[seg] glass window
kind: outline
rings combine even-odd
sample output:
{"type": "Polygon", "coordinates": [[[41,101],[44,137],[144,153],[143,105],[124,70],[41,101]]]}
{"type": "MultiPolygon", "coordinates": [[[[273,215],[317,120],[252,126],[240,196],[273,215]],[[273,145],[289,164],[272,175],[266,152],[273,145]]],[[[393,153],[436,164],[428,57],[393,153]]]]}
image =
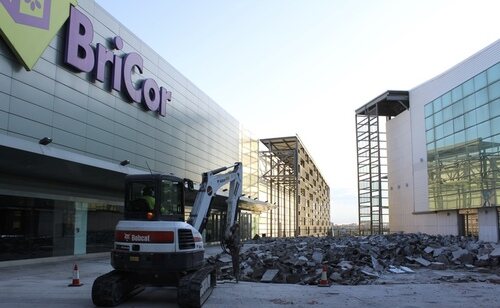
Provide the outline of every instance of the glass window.
{"type": "Polygon", "coordinates": [[[453,121],[449,121],[445,123],[444,123],[443,127],[444,135],[447,136],[453,134],[453,121]]]}
{"type": "Polygon", "coordinates": [[[455,88],[451,91],[451,94],[452,102],[455,102],[461,99],[462,99],[462,88],[463,87],[459,86],[455,88]]]}
{"type": "Polygon", "coordinates": [[[435,148],[435,143],[433,142],[431,142],[427,144],[427,151],[431,152],[432,150],[432,153],[435,148]]]}
{"type": "Polygon", "coordinates": [[[440,125],[435,128],[435,137],[436,139],[440,139],[444,137],[444,130],[443,125],[440,125]]]}
{"type": "Polygon", "coordinates": [[[488,93],[487,88],[485,88],[480,90],[475,93],[476,107],[482,106],[482,105],[487,103],[488,101],[488,93]]]}
{"type": "Polygon", "coordinates": [[[182,189],[183,187],[181,183],[169,181],[170,180],[162,180],[161,187],[161,202],[160,211],[161,215],[181,215],[183,210],[182,207],[182,189]]]}
{"type": "Polygon", "coordinates": [[[451,103],[451,92],[448,92],[444,94],[441,98],[442,103],[442,107],[444,108],[450,105],[451,103]]]}
{"type": "Polygon", "coordinates": [[[103,203],[88,203],[87,222],[87,248],[86,246],[87,253],[106,252],[113,248],[115,226],[119,220],[123,217],[123,206],[103,203]]]}
{"type": "Polygon", "coordinates": [[[480,89],[485,87],[487,85],[487,81],[486,72],[483,72],[474,77],[474,83],[475,89],[476,91],[480,89]]]}
{"type": "Polygon", "coordinates": [[[469,79],[469,80],[465,82],[462,86],[463,91],[463,95],[464,97],[469,95],[474,92],[474,84],[473,79],[469,79]]]}
{"type": "Polygon", "coordinates": [[[472,110],[475,109],[476,105],[475,100],[475,95],[473,94],[468,96],[463,99],[464,112],[467,112],[472,110]]]}
{"type": "Polygon", "coordinates": [[[155,186],[155,182],[151,181],[141,181],[139,182],[135,182],[129,183],[127,188],[125,204],[126,208],[126,218],[129,214],[133,215],[129,217],[131,217],[136,214],[143,214],[144,218],[146,217],[146,213],[154,210],[156,201],[155,186]]]}
{"type": "Polygon", "coordinates": [[[478,137],[485,138],[489,137],[491,135],[490,128],[490,122],[488,121],[482,123],[477,126],[478,137]]]}
{"type": "Polygon", "coordinates": [[[456,132],[464,129],[464,116],[462,115],[453,120],[454,126],[454,131],[456,132]]]}
{"type": "Polygon", "coordinates": [[[487,73],[488,83],[491,83],[490,84],[500,79],[500,62],[498,63],[487,70],[487,73]]]}
{"type": "Polygon", "coordinates": [[[500,97],[500,81],[498,81],[493,84],[490,84],[488,88],[488,95],[490,100],[493,100],[500,97]]]}
{"type": "Polygon", "coordinates": [[[444,147],[444,140],[442,139],[438,140],[436,142],[436,149],[439,149],[444,147]]]}
{"type": "Polygon", "coordinates": [[[490,117],[493,118],[500,115],[500,99],[498,99],[489,103],[489,107],[490,117]]]}
{"type": "Polygon", "coordinates": [[[441,97],[440,97],[436,99],[432,102],[433,108],[433,112],[436,112],[441,110],[442,108],[442,102],[441,97]]]}
{"type": "Polygon", "coordinates": [[[457,144],[465,143],[465,131],[461,130],[463,131],[458,132],[454,134],[454,143],[457,144]]]}
{"type": "Polygon", "coordinates": [[[454,141],[454,137],[455,136],[451,135],[444,138],[444,145],[447,147],[452,146],[454,141]]]}
{"type": "Polygon", "coordinates": [[[443,110],[443,121],[447,121],[453,118],[452,106],[450,106],[444,109],[443,110]]]}
{"type": "Polygon", "coordinates": [[[452,105],[452,109],[453,117],[456,117],[463,114],[464,112],[463,101],[461,100],[456,102],[452,105]]]}
{"type": "Polygon", "coordinates": [[[434,125],[436,126],[442,123],[443,123],[443,115],[442,111],[440,111],[434,114],[434,125]]]}
{"type": "MultiPolygon", "coordinates": [[[[496,117],[490,121],[491,131],[495,133],[500,132],[500,117],[496,117]]],[[[495,136],[498,138],[496,138],[497,140],[500,135],[495,136]]],[[[499,142],[498,140],[497,142],[499,142]]]]}
{"type": "Polygon", "coordinates": [[[434,139],[434,131],[435,130],[431,129],[427,131],[426,134],[426,141],[429,142],[433,141],[434,139]]]}
{"type": "Polygon", "coordinates": [[[484,105],[476,109],[476,119],[477,123],[480,123],[489,119],[489,107],[488,105],[484,105]]]}
{"type": "Polygon", "coordinates": [[[428,129],[433,127],[433,117],[431,116],[425,119],[426,130],[427,129],[428,129]]]}
{"type": "Polygon", "coordinates": [[[426,104],[424,108],[425,116],[426,117],[430,117],[428,116],[432,115],[433,111],[433,104],[431,103],[427,103],[429,104],[426,104]]]}
{"type": "Polygon", "coordinates": [[[474,126],[466,129],[465,134],[466,132],[466,140],[468,141],[472,141],[477,139],[477,128],[478,127],[474,126]]]}
{"type": "Polygon", "coordinates": [[[465,120],[465,126],[466,128],[469,127],[476,125],[476,113],[474,109],[473,111],[466,113],[464,118],[465,120]]]}

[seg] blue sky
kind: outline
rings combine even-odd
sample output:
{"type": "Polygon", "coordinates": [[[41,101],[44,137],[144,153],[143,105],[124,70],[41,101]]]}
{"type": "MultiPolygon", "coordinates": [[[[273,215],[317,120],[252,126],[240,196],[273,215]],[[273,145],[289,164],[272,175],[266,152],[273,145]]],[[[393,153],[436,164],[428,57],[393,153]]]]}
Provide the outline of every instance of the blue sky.
{"type": "Polygon", "coordinates": [[[463,1],[457,0],[219,0],[204,1],[200,0],[96,0],[110,13],[237,119],[258,138],[299,135],[331,188],[331,220],[335,223],[357,222],[357,179],[354,110],[387,90],[409,90],[445,71],[500,38],[500,1],[494,0],[463,1]]]}

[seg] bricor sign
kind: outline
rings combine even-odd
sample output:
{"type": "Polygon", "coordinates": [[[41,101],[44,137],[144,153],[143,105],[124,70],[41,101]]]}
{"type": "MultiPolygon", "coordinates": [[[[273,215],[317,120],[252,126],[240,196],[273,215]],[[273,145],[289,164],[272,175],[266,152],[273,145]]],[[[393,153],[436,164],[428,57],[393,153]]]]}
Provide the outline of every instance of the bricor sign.
{"type": "MultiPolygon", "coordinates": [[[[50,42],[70,15],[67,33],[64,55],[64,62],[79,71],[92,73],[96,80],[104,83],[106,71],[110,74],[111,88],[120,92],[124,90],[126,94],[132,101],[143,104],[146,109],[156,112],[162,116],[166,116],[166,103],[171,100],[172,93],[161,86],[152,78],[141,79],[135,76],[143,73],[143,59],[138,53],[132,52],[127,54],[117,55],[111,50],[98,43],[95,48],[91,45],[94,35],[93,25],[89,18],[75,8],[77,0],[0,0],[0,33],[20,62],[28,70],[32,69],[50,42]]],[[[122,50],[124,41],[118,36],[113,39],[113,50],[122,50]]]]}
{"type": "MultiPolygon", "coordinates": [[[[112,88],[117,91],[122,91],[123,87],[129,97],[136,103],[143,103],[145,107],[149,110],[158,112],[162,116],[166,116],[166,102],[171,100],[171,92],[166,90],[164,87],[159,87],[156,81],[150,78],[143,80],[134,85],[132,77],[136,68],[141,75],[143,72],[143,58],[137,53],[133,52],[126,54],[122,57],[115,54],[99,43],[94,49],[91,44],[93,39],[94,34],[92,22],[89,18],[72,6],[71,9],[66,41],[66,48],[64,56],[64,61],[76,69],[85,72],[92,72],[97,80],[104,82],[105,77],[106,65],[110,63],[111,82],[112,88]]],[[[119,50],[123,49],[123,40],[118,36],[114,38],[114,49],[119,50]]]]}

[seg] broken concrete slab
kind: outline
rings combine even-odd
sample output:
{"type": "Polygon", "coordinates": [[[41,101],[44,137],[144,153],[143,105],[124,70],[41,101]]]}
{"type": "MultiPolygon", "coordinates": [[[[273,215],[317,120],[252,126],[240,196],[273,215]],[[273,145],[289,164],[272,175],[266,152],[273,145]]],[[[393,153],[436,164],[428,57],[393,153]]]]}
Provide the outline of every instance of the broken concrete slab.
{"type": "Polygon", "coordinates": [[[442,248],[434,248],[433,251],[433,257],[437,257],[443,253],[444,249],[442,248]]]}
{"type": "Polygon", "coordinates": [[[409,268],[404,266],[400,266],[400,269],[406,272],[407,273],[414,273],[414,272],[413,270],[409,268]]]}
{"type": "Polygon", "coordinates": [[[430,267],[431,269],[438,270],[445,270],[447,268],[446,264],[439,262],[431,262],[430,267]]]}
{"type": "Polygon", "coordinates": [[[232,262],[232,258],[230,256],[226,255],[222,255],[222,256],[218,258],[218,262],[219,261],[223,263],[228,263],[232,262]]]}
{"type": "Polygon", "coordinates": [[[341,268],[343,271],[347,271],[352,269],[353,267],[352,263],[349,261],[342,261],[336,265],[341,268]]]}
{"type": "Polygon", "coordinates": [[[364,266],[360,271],[364,274],[370,276],[379,278],[381,276],[371,268],[367,266],[364,266]]]}
{"type": "Polygon", "coordinates": [[[335,272],[331,274],[329,278],[331,278],[329,279],[335,282],[339,282],[343,280],[342,275],[340,273],[336,272],[335,272]]]}
{"type": "Polygon", "coordinates": [[[405,271],[401,269],[391,265],[388,269],[391,273],[402,274],[406,273],[405,271]]]}
{"type": "Polygon", "coordinates": [[[380,272],[381,272],[385,269],[384,268],[374,256],[371,256],[372,267],[375,271],[380,272]]]}
{"type": "Polygon", "coordinates": [[[452,252],[453,260],[457,260],[458,259],[464,255],[469,253],[469,251],[465,249],[460,249],[456,250],[452,252]]]}
{"type": "Polygon", "coordinates": [[[490,254],[491,257],[500,257],[500,246],[496,246],[498,247],[495,247],[493,251],[490,254]]]}
{"type": "Polygon", "coordinates": [[[320,251],[315,250],[312,256],[312,260],[317,263],[318,263],[318,264],[323,262],[324,254],[320,251]]]}
{"type": "Polygon", "coordinates": [[[431,262],[421,257],[417,258],[414,258],[414,261],[418,263],[423,266],[427,267],[427,266],[431,265],[431,262]]]}
{"type": "Polygon", "coordinates": [[[429,246],[427,246],[424,250],[425,253],[429,254],[434,251],[434,248],[429,246]]]}
{"type": "Polygon", "coordinates": [[[277,269],[270,269],[266,271],[260,280],[260,282],[272,282],[275,277],[276,277],[279,272],[279,270],[277,269]]]}

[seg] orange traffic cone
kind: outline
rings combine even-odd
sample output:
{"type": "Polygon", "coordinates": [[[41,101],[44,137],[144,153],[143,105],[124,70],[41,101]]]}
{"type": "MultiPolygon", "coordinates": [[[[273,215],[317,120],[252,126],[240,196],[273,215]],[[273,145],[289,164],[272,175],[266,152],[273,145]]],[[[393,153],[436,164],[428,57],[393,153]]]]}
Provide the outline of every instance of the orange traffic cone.
{"type": "Polygon", "coordinates": [[[79,271],[77,264],[75,263],[73,270],[73,274],[72,283],[67,286],[72,287],[78,287],[83,285],[81,282],[80,284],[79,271]]]}
{"type": "Polygon", "coordinates": [[[323,271],[322,269],[321,279],[319,281],[318,286],[321,287],[330,287],[330,282],[328,281],[327,274],[327,264],[323,265],[323,271]]]}

